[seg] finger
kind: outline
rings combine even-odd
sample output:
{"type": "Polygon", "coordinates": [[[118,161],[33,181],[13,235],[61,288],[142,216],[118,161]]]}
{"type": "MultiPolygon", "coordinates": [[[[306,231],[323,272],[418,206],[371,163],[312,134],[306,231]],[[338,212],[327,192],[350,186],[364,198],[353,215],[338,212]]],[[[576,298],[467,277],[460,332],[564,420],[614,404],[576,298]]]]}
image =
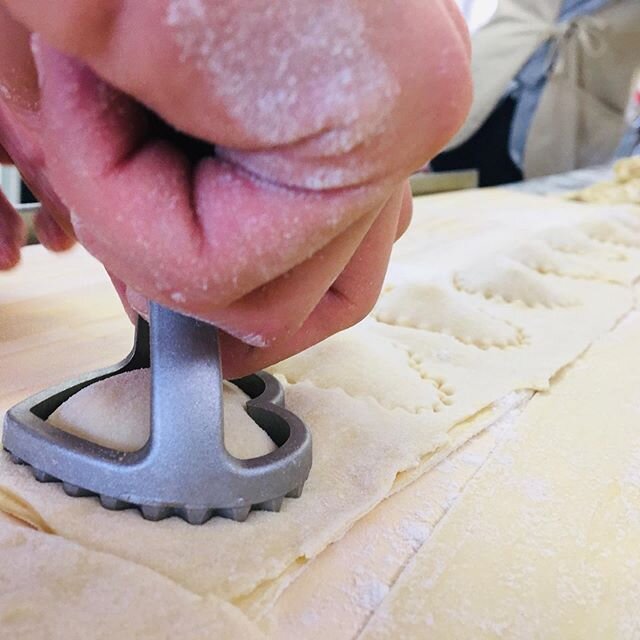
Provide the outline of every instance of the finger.
{"type": "Polygon", "coordinates": [[[342,234],[306,261],[272,282],[245,296],[225,309],[204,315],[203,318],[246,343],[261,347],[265,347],[285,339],[299,329],[350,261],[377,216],[377,212],[358,221],[342,234]]]}
{"type": "Polygon", "coordinates": [[[398,225],[395,239],[398,240],[406,231],[411,223],[413,207],[413,200],[411,188],[409,181],[405,181],[402,188],[402,199],[398,221],[398,225]]]}
{"type": "MultiPolygon", "coordinates": [[[[332,243],[321,255],[317,255],[284,277],[233,305],[229,313],[217,314],[217,320],[211,317],[205,318],[226,331],[220,335],[227,364],[225,375],[233,377],[244,374],[283,358],[360,320],[372,307],[379,293],[402,208],[402,191],[399,190],[368,229],[364,221],[360,221],[344,235],[357,244],[355,252],[350,247],[341,255],[347,245],[343,236],[332,243]],[[313,322],[308,322],[306,309],[310,299],[321,302],[315,305],[313,322]],[[336,262],[341,273],[336,277],[326,275],[334,273],[336,262]],[[309,297],[308,288],[315,290],[309,297]],[[291,326],[296,328],[292,335],[291,326]]],[[[123,284],[113,280],[126,308],[133,308],[147,316],[147,300],[135,292],[129,290],[125,295],[123,284]]]]}
{"type": "Polygon", "coordinates": [[[149,134],[149,124],[143,111],[124,96],[113,91],[84,66],[43,46],[36,57],[41,74],[41,111],[46,123],[43,139],[49,170],[57,187],[73,211],[81,212],[73,220],[77,236],[115,275],[128,283],[135,291],[169,306],[181,300],[194,309],[223,307],[306,260],[368,211],[376,210],[388,195],[378,186],[318,193],[286,189],[264,182],[214,157],[193,161],[185,152],[162,139],[143,137],[149,134]]]}
{"type": "Polygon", "coordinates": [[[26,230],[24,223],[11,204],[0,190],[0,270],[5,270],[13,267],[20,261],[20,248],[24,242],[26,230]]]}
{"type": "Polygon", "coordinates": [[[5,164],[9,165],[13,163],[12,162],[8,154],[1,145],[0,148],[0,164],[5,164]]]}
{"type": "Polygon", "coordinates": [[[2,101],[15,109],[33,111],[37,108],[39,91],[38,86],[36,69],[32,57],[29,31],[12,17],[10,13],[0,4],[0,97],[2,101]]]}
{"type": "Polygon", "coordinates": [[[37,73],[33,59],[30,42],[31,34],[20,23],[16,22],[0,3],[0,163],[15,164],[24,180],[32,191],[46,207],[49,214],[57,219],[59,224],[69,232],[68,212],[57,196],[47,179],[45,162],[41,152],[38,114],[39,92],[37,73]]]}
{"type": "MultiPolygon", "coordinates": [[[[171,307],[188,315],[194,315],[214,325],[246,343],[254,346],[265,347],[275,342],[286,338],[300,327],[347,265],[365,236],[376,216],[371,215],[359,221],[308,260],[277,279],[248,294],[225,309],[202,313],[179,302],[171,307]]],[[[148,316],[148,299],[133,290],[127,288],[126,297],[129,306],[144,317],[148,316]]]]}
{"type": "Polygon", "coordinates": [[[315,323],[319,331],[323,331],[323,327],[328,325],[335,310],[342,308],[340,329],[349,327],[363,319],[371,310],[379,297],[388,265],[404,200],[403,190],[399,189],[388,202],[383,213],[379,216],[345,269],[336,280],[316,309],[315,323]]]}
{"type": "MultiPolygon", "coordinates": [[[[186,313],[191,313],[213,324],[246,343],[256,346],[265,347],[287,338],[301,326],[329,289],[339,281],[342,273],[360,247],[372,224],[378,229],[387,229],[390,222],[381,220],[385,217],[397,221],[402,210],[398,203],[403,194],[401,187],[379,214],[375,212],[360,220],[308,260],[280,277],[245,296],[225,309],[202,313],[179,302],[171,307],[186,313]]],[[[147,301],[136,292],[128,291],[128,302],[143,315],[147,312],[147,301]]]]}
{"type": "Polygon", "coordinates": [[[263,368],[301,351],[337,332],[355,324],[367,315],[379,296],[392,247],[401,207],[401,198],[398,194],[388,205],[369,230],[363,241],[343,272],[325,294],[310,316],[295,333],[284,340],[275,342],[272,347],[262,348],[251,347],[227,334],[221,334],[221,349],[225,378],[237,377],[263,368]]]}
{"type": "Polygon", "coordinates": [[[132,308],[127,296],[127,289],[126,284],[108,271],[107,272],[110,279],[127,315],[133,324],[137,323],[138,312],[132,308]]]}
{"type": "Polygon", "coordinates": [[[34,228],[37,236],[41,244],[51,251],[60,252],[70,249],[75,243],[75,238],[64,230],[62,228],[46,209],[42,208],[35,217],[34,222],[34,228]]]}

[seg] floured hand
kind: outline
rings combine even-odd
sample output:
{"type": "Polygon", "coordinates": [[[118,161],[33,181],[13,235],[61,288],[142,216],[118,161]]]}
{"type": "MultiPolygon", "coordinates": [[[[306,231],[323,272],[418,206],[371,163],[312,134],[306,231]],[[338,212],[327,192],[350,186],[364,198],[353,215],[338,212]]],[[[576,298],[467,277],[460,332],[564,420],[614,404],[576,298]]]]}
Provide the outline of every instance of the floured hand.
{"type": "Polygon", "coordinates": [[[287,356],[361,319],[378,295],[392,243],[405,228],[410,215],[410,194],[403,179],[438,151],[460,124],[469,103],[468,46],[461,21],[452,2],[410,2],[395,6],[361,1],[297,2],[183,2],[179,0],[110,2],[3,0],[17,19],[39,35],[32,44],[38,75],[33,70],[28,111],[6,98],[0,106],[1,141],[24,173],[53,214],[68,231],[70,220],[79,239],[111,272],[125,301],[143,312],[147,297],[210,321],[224,329],[223,354],[226,375],[238,375],[287,356]]]}
{"type": "MultiPolygon", "coordinates": [[[[69,248],[74,242],[70,224],[64,220],[64,207],[42,173],[42,155],[37,143],[37,119],[38,89],[29,44],[29,33],[9,16],[0,4],[0,164],[10,164],[13,157],[20,166],[27,180],[34,190],[38,192],[43,202],[43,210],[35,217],[35,230],[41,242],[51,250],[63,250],[69,248]],[[2,145],[3,141],[12,151],[11,155],[2,145]],[[55,214],[62,223],[55,222],[55,214]]],[[[21,247],[25,238],[25,226],[13,207],[0,191],[0,270],[13,267],[19,260],[21,247]]]]}

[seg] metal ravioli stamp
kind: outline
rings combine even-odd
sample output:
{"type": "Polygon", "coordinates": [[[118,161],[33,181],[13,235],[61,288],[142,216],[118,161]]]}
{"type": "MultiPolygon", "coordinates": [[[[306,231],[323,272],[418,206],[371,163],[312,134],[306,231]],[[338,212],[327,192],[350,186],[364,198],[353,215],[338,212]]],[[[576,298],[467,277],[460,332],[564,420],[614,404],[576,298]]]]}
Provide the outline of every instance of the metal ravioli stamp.
{"type": "Polygon", "coordinates": [[[299,498],[311,468],[312,458],[311,434],[302,420],[285,408],[283,387],[272,375],[262,372],[231,381],[250,397],[244,408],[253,421],[267,433],[277,446],[274,451],[256,458],[241,460],[230,455],[224,447],[223,393],[217,328],[151,302],[149,323],[139,318],[133,350],[120,364],[85,375],[78,379],[36,394],[10,409],[5,416],[3,446],[15,463],[29,465],[37,481],[44,482],[61,482],[65,492],[72,497],[97,496],[103,507],[113,510],[137,508],[145,519],[156,521],[176,515],[192,524],[203,524],[215,515],[243,522],[252,509],[279,511],[285,498],[299,498]],[[96,382],[125,372],[147,367],[151,369],[151,426],[149,440],[139,451],[123,452],[102,446],[55,428],[46,419],[63,403],[80,390],[96,382]]]}

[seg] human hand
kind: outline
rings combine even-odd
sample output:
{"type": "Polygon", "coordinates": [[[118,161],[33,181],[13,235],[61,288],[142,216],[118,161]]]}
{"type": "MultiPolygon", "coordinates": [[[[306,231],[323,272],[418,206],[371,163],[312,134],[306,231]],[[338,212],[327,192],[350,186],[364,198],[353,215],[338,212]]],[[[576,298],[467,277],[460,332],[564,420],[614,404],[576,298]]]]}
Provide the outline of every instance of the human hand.
{"type": "MultiPolygon", "coordinates": [[[[468,44],[458,12],[451,2],[406,2],[402,6],[343,1],[280,3],[240,0],[224,3],[137,0],[132,2],[3,0],[21,22],[42,35],[34,51],[40,79],[32,150],[19,164],[23,171],[39,163],[38,178],[69,206],[56,208],[56,219],[68,224],[70,208],[75,234],[111,271],[124,299],[143,312],[146,297],[214,323],[227,332],[222,341],[225,374],[235,376],[276,361],[356,322],[367,313],[378,295],[393,240],[404,230],[410,215],[410,196],[404,178],[438,151],[460,124],[469,103],[468,44]],[[166,125],[209,143],[196,144],[166,125]]],[[[15,159],[16,117],[5,107],[2,140],[15,159]]]]}
{"type": "MultiPolygon", "coordinates": [[[[37,87],[32,84],[35,72],[31,59],[28,32],[9,17],[0,5],[0,77],[0,96],[2,102],[12,106],[15,111],[24,114],[27,120],[34,110],[37,102],[37,87]]],[[[22,221],[4,195],[0,191],[0,270],[13,267],[19,260],[21,247],[25,238],[25,227],[22,221]]],[[[48,203],[35,218],[35,229],[40,241],[51,250],[63,250],[73,245],[73,237],[56,223],[49,211],[62,208],[56,199],[49,199],[48,203]]],[[[23,126],[22,143],[16,146],[17,155],[22,158],[30,150],[29,133],[23,126]]],[[[10,164],[12,159],[0,143],[0,164],[10,164]]],[[[32,162],[33,169],[29,172],[33,178],[38,162],[32,162]]],[[[45,200],[52,189],[44,189],[45,200]]],[[[0,106],[0,123],[2,120],[2,106],[0,106]]],[[[43,180],[34,178],[34,184],[43,180]]],[[[15,129],[19,128],[16,122],[15,129]]]]}

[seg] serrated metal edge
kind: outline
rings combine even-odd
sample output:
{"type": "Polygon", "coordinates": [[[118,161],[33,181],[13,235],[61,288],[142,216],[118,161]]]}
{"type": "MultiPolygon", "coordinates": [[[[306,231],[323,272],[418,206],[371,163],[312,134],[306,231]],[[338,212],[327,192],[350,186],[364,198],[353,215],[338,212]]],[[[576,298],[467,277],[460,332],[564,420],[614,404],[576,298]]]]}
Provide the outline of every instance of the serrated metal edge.
{"type": "Polygon", "coordinates": [[[104,509],[116,511],[135,508],[146,521],[158,521],[174,516],[182,519],[189,524],[196,525],[203,524],[214,517],[220,517],[238,522],[244,522],[252,511],[263,511],[280,512],[285,498],[299,498],[302,493],[304,483],[282,496],[248,506],[229,508],[207,508],[182,506],[178,507],[158,505],[140,505],[90,491],[74,484],[57,478],[50,474],[34,467],[5,449],[13,463],[27,467],[37,481],[45,483],[58,483],[67,496],[74,498],[97,498],[104,509]]]}

